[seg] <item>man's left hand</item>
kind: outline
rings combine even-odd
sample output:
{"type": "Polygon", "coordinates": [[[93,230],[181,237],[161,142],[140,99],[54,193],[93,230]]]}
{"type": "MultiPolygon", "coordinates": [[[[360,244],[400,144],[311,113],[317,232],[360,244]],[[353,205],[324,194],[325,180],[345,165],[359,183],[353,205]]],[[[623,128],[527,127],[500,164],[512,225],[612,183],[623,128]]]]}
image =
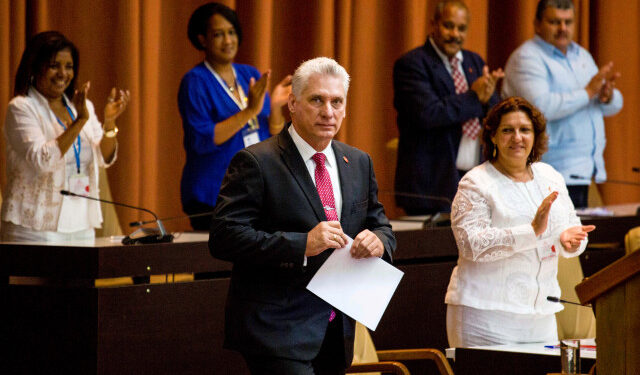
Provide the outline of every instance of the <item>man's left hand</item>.
{"type": "Polygon", "coordinates": [[[499,80],[504,77],[504,73],[501,68],[495,70],[490,72],[488,66],[485,65],[483,68],[483,75],[474,81],[471,87],[471,90],[475,91],[478,97],[479,101],[483,104],[488,103],[492,96],[495,91],[496,85],[499,80]]]}
{"type": "Polygon", "coordinates": [[[372,232],[366,229],[361,232],[354,238],[353,243],[351,249],[351,253],[352,257],[358,259],[362,258],[375,257],[381,257],[384,252],[384,246],[381,240],[372,232]]]}
{"type": "Polygon", "coordinates": [[[599,100],[601,103],[608,104],[612,99],[616,80],[621,77],[621,72],[613,72],[610,76],[606,78],[605,82],[601,89],[599,93],[599,100]]]}

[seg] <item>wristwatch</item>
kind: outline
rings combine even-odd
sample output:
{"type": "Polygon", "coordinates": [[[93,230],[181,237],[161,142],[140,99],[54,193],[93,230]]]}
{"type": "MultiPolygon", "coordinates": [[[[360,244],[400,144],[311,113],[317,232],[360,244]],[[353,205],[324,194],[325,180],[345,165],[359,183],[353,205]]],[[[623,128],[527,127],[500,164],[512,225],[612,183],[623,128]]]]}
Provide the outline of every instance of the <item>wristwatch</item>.
{"type": "Polygon", "coordinates": [[[115,127],[109,130],[104,130],[104,137],[109,138],[115,138],[119,130],[117,127],[115,127]]]}

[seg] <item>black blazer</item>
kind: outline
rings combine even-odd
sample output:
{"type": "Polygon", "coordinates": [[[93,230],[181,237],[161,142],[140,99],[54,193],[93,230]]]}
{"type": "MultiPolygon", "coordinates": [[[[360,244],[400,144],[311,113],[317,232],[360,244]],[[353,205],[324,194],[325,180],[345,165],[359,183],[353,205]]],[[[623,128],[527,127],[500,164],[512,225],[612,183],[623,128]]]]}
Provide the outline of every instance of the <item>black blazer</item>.
{"type": "MultiPolygon", "coordinates": [[[[226,308],[225,335],[225,347],[250,355],[274,356],[300,360],[312,360],[318,353],[327,328],[331,306],[307,290],[306,285],[332,251],[327,251],[308,259],[307,266],[303,267],[307,233],[321,221],[327,220],[317,191],[310,175],[286,127],[279,135],[238,152],[232,160],[222,184],[212,223],[209,245],[213,257],[234,262],[226,308]]],[[[366,153],[334,140],[331,145],[335,153],[341,185],[342,202],[341,223],[344,232],[352,238],[365,229],[369,229],[381,239],[385,249],[384,258],[389,261],[395,248],[395,240],[382,206],[377,197],[377,186],[371,159],[366,153]]],[[[343,332],[341,340],[332,344],[344,347],[345,363],[350,364],[353,356],[354,321],[342,314],[343,332]]]]}
{"type": "MultiPolygon", "coordinates": [[[[393,72],[394,96],[394,105],[397,111],[397,123],[399,130],[399,140],[395,187],[396,192],[445,197],[452,200],[456,192],[458,183],[461,177],[457,170],[455,163],[462,134],[462,125],[466,120],[477,117],[482,121],[490,107],[496,104],[499,99],[495,92],[487,105],[482,105],[475,93],[469,89],[466,93],[456,94],[453,80],[441,59],[429,41],[425,44],[409,52],[396,61],[393,72]]],[[[450,212],[450,205],[442,201],[409,197],[396,194],[396,202],[400,207],[426,212],[450,212]]],[[[463,49],[463,68],[469,87],[481,74],[485,64],[480,55],[463,49]]]]}

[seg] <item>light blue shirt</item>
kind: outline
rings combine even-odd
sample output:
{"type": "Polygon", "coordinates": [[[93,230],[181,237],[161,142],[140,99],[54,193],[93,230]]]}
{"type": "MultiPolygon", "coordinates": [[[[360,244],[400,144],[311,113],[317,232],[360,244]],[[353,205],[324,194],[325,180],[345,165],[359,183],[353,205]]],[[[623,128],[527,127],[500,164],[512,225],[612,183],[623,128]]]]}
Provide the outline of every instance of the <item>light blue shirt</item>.
{"type": "Polygon", "coordinates": [[[597,95],[590,100],[585,88],[598,69],[590,53],[576,43],[570,43],[566,54],[536,35],[533,39],[528,40],[511,54],[506,66],[502,97],[521,96],[539,108],[547,120],[547,132],[549,136],[549,148],[541,160],[551,165],[562,174],[568,185],[589,185],[592,175],[597,182],[604,182],[606,178],[603,155],[606,141],[603,116],[610,116],[619,112],[624,104],[621,93],[616,89],[610,102],[606,104],[600,102],[597,95]],[[583,178],[571,178],[576,175],[583,178]]]}

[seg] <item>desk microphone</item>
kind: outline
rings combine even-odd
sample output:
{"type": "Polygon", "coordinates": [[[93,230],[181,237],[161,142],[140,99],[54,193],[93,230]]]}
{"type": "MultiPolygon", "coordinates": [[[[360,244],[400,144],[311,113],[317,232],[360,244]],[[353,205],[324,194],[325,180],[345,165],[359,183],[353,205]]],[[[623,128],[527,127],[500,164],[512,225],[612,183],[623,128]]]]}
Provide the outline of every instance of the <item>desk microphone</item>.
{"type": "MultiPolygon", "coordinates": [[[[607,179],[601,183],[608,183],[625,185],[636,186],[640,186],[640,182],[629,181],[617,180],[611,180],[607,179]]],[[[575,179],[591,181],[591,178],[584,176],[577,175],[573,174],[572,173],[569,177],[573,179],[575,179]]],[[[636,167],[633,167],[632,170],[633,172],[640,173],[640,168],[636,167]]]]}
{"type": "Polygon", "coordinates": [[[147,209],[126,204],[78,194],[65,190],[61,190],[60,195],[78,197],[101,202],[125,207],[140,210],[151,214],[154,218],[153,222],[157,223],[157,228],[140,228],[124,238],[121,242],[125,245],[136,244],[144,244],[157,243],[172,242],[174,237],[173,235],[167,233],[161,221],[153,211],[147,209]]]}
{"type": "MultiPolygon", "coordinates": [[[[606,180],[602,183],[608,183],[624,185],[632,186],[636,186],[636,187],[640,186],[640,182],[629,181],[615,180],[606,180]]],[[[586,178],[586,177],[573,174],[569,178],[575,179],[590,180],[590,178],[586,178]]],[[[638,167],[632,167],[632,171],[636,173],[640,173],[640,168],[638,167]]],[[[636,210],[636,216],[640,216],[640,205],[636,210]]]]}
{"type": "Polygon", "coordinates": [[[574,302],[561,299],[557,297],[551,296],[547,296],[547,300],[551,302],[567,304],[571,304],[584,307],[591,307],[591,304],[583,305],[579,303],[574,302]]]}
{"type": "MultiPolygon", "coordinates": [[[[412,198],[444,202],[449,206],[451,206],[452,202],[450,199],[444,196],[436,196],[414,193],[407,192],[389,191],[380,191],[381,194],[391,195],[412,198]]],[[[447,212],[439,212],[430,216],[425,220],[424,219],[423,227],[437,227],[450,226],[450,214],[447,212]]]]}
{"type": "Polygon", "coordinates": [[[448,198],[444,196],[434,196],[415,193],[406,192],[390,191],[380,191],[380,193],[390,195],[406,197],[411,198],[416,198],[420,199],[440,201],[451,205],[452,201],[448,198]]]}

